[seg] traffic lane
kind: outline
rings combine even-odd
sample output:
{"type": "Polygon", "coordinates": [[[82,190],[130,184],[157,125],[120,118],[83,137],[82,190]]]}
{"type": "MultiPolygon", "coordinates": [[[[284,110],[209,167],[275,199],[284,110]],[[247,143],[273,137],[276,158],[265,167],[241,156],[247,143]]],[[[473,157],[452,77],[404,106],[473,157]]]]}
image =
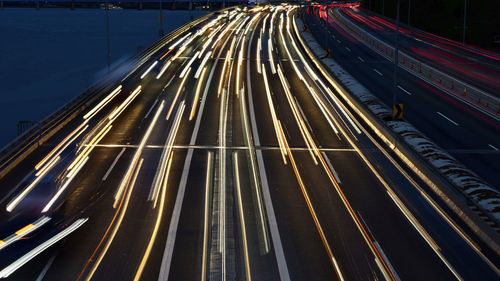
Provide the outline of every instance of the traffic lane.
{"type": "MultiPolygon", "coordinates": [[[[319,280],[337,280],[337,276],[307,205],[293,170],[289,164],[284,166],[278,151],[264,150],[263,154],[266,171],[273,171],[272,173],[266,172],[271,190],[271,196],[281,237],[289,272],[293,280],[304,280],[313,276],[319,280]]],[[[383,278],[375,263],[373,256],[351,218],[338,197],[334,192],[330,182],[323,170],[310,161],[307,152],[292,151],[293,155],[296,159],[300,175],[303,180],[318,219],[336,261],[345,280],[373,280],[377,278],[383,278]]]]}
{"type": "MultiPolygon", "coordinates": [[[[437,240],[446,253],[446,257],[451,257],[450,259],[457,268],[461,268],[468,263],[478,264],[482,268],[481,272],[488,272],[484,275],[489,279],[494,274],[491,270],[454,230],[445,223],[444,225],[442,220],[423,199],[414,188],[407,189],[403,187],[411,185],[403,178],[394,176],[400,174],[394,168],[392,164],[388,163],[383,155],[379,155],[375,161],[379,167],[383,167],[385,178],[392,182],[391,186],[393,186],[397,192],[401,192],[403,201],[407,203],[412,211],[422,223],[426,229],[428,229],[432,237],[441,238],[442,241],[437,240]],[[460,253],[467,252],[467,259],[463,259],[460,253]],[[443,241],[442,237],[449,237],[443,241]],[[386,173],[385,169],[389,170],[386,173]],[[380,163],[387,162],[384,164],[380,163]]],[[[369,155],[371,151],[377,151],[373,146],[370,151],[370,144],[366,145],[360,144],[360,147],[366,147],[369,155]]],[[[474,271],[464,270],[463,275],[474,275],[474,271]]],[[[360,140],[365,139],[363,143],[369,143],[364,136],[359,136],[360,140]]],[[[372,153],[377,155],[377,152],[372,153]]]]}
{"type": "MultiPolygon", "coordinates": [[[[85,199],[82,204],[77,204],[72,201],[79,201],[74,198],[91,198],[97,194],[104,191],[101,182],[101,178],[106,171],[102,166],[97,163],[92,163],[105,155],[102,149],[96,148],[95,155],[91,155],[88,165],[91,167],[99,167],[90,175],[84,176],[84,180],[83,183],[71,184],[69,189],[70,191],[67,202],[69,204],[71,203],[79,208],[85,208],[88,203],[85,199]],[[94,188],[88,189],[89,186],[94,188]]],[[[117,136],[112,134],[106,136],[102,141],[109,144],[119,144],[120,138],[127,130],[131,130],[130,135],[135,136],[135,138],[130,138],[130,140],[136,139],[140,134],[137,133],[141,131],[143,126],[138,124],[145,123],[143,119],[138,117],[145,115],[145,110],[144,105],[146,105],[146,100],[125,113],[123,118],[119,118],[115,124],[118,123],[119,132],[117,136]],[[124,124],[126,128],[119,126],[124,124]],[[130,127],[130,123],[134,124],[130,127]],[[130,122],[131,121],[137,121],[135,122],[130,122]]],[[[116,156],[112,155],[111,160],[116,156]]],[[[121,163],[117,162],[117,167],[121,163]]]]}
{"type": "MultiPolygon", "coordinates": [[[[392,220],[392,227],[399,235],[400,240],[391,237],[389,238],[393,245],[401,245],[404,247],[395,247],[396,250],[401,250],[397,257],[400,262],[413,263],[404,258],[407,254],[405,246],[409,245],[405,242],[409,239],[411,241],[416,241],[413,246],[417,250],[410,251],[420,257],[432,255],[435,259],[427,259],[429,263],[422,266],[433,269],[432,270],[446,276],[446,270],[441,267],[434,269],[433,266],[435,264],[439,265],[439,260],[427,246],[422,238],[413,230],[404,217],[396,207],[385,211],[380,208],[376,210],[369,210],[372,212],[378,213],[381,218],[392,220]]],[[[340,161],[332,161],[332,165],[335,167],[337,163],[341,163],[341,165],[349,167],[349,171],[354,170],[356,175],[350,182],[344,185],[349,189],[353,189],[359,186],[371,186],[380,187],[377,179],[371,175],[371,171],[367,170],[361,162],[356,154],[352,154],[350,158],[346,157],[340,161]],[[361,178],[362,174],[367,176],[361,178]],[[356,182],[357,178],[361,179],[356,182]]],[[[312,118],[306,114],[306,118],[310,119],[309,125],[312,131],[326,131],[333,135],[333,131],[326,126],[326,121],[323,116],[319,116],[312,118]]],[[[367,197],[372,202],[390,202],[388,196],[377,196],[378,194],[366,192],[368,190],[361,190],[367,197]]],[[[311,94],[306,91],[295,91],[299,103],[312,98],[311,94]]],[[[413,272],[405,268],[407,276],[419,276],[417,272],[413,272]]],[[[315,106],[311,106],[309,112],[317,113],[320,110],[315,106]]],[[[327,146],[331,143],[320,140],[317,143],[322,146],[327,146]]],[[[357,205],[361,211],[366,204],[370,202],[364,202],[357,205]]],[[[347,196],[348,200],[351,201],[351,197],[347,196]]],[[[417,278],[414,280],[421,280],[417,278]]]]}
{"type": "MultiPolygon", "coordinates": [[[[274,245],[272,244],[270,230],[268,226],[267,213],[264,206],[260,206],[263,210],[263,214],[265,221],[263,227],[259,214],[259,204],[256,189],[261,188],[262,184],[256,186],[252,180],[251,161],[249,151],[245,149],[233,151],[238,154],[238,173],[240,181],[241,204],[245,225],[251,278],[255,280],[277,280],[280,278],[274,245]],[[268,247],[266,250],[266,244],[265,240],[267,240],[268,247]],[[265,234],[261,233],[264,227],[265,234]]],[[[241,226],[243,223],[242,219],[238,214],[237,224],[235,229],[241,234],[238,235],[240,242],[240,253],[242,253],[242,241],[243,239],[242,234],[243,230],[241,226]]],[[[235,189],[235,207],[237,203],[238,191],[235,189]]],[[[236,171],[234,171],[234,178],[236,178],[236,171]]],[[[234,159],[231,163],[235,166],[234,159]]],[[[242,262],[245,259],[241,258],[242,262]]],[[[240,273],[243,275],[244,271],[240,273]]]]}
{"type": "MultiPolygon", "coordinates": [[[[405,105],[405,118],[412,124],[439,145],[445,149],[457,149],[474,150],[493,149],[489,146],[500,142],[500,138],[490,126],[481,120],[477,120],[474,115],[464,114],[464,110],[447,101],[443,101],[435,98],[436,94],[429,95],[429,90],[418,83],[416,78],[401,70],[400,75],[400,86],[412,95],[400,90],[398,96],[405,105]],[[453,120],[457,120],[459,127],[450,122],[436,112],[443,112],[453,120]],[[457,135],[462,136],[457,139],[457,135]],[[448,112],[456,112],[451,114],[448,112]]],[[[336,58],[338,56],[346,57],[350,54],[339,47],[334,53],[334,57],[348,72],[353,74],[359,82],[380,98],[387,104],[392,103],[392,84],[385,81],[372,69],[377,69],[387,79],[392,79],[392,73],[390,65],[376,61],[366,60],[353,63],[336,58]]],[[[471,165],[476,173],[495,186],[499,186],[498,178],[494,177],[496,168],[491,165],[490,159],[496,159],[496,155],[455,153],[451,150],[452,155],[465,164],[473,161],[477,164],[485,163],[481,166],[471,165]]],[[[352,57],[353,62],[356,58],[352,57]]]]}
{"type": "MultiPolygon", "coordinates": [[[[449,226],[444,223],[444,227],[440,227],[443,223],[442,219],[435,212],[421,197],[416,190],[411,189],[405,193],[407,198],[406,202],[413,206],[413,213],[417,213],[419,218],[425,218],[425,228],[429,228],[433,227],[431,234],[434,234],[449,237],[447,241],[442,241],[447,245],[446,249],[451,257],[460,257],[460,252],[467,252],[470,257],[470,261],[457,261],[462,266],[468,262],[481,264],[483,271],[487,271],[489,275],[485,275],[491,277],[492,272],[488,267],[466,243],[449,226]],[[452,251],[456,249],[461,249],[458,251],[452,251]]],[[[379,167],[381,166],[390,171],[384,173],[382,177],[387,179],[392,183],[391,186],[396,186],[404,187],[410,185],[408,181],[401,176],[397,170],[396,171],[391,162],[390,164],[381,153],[376,153],[377,149],[372,144],[370,149],[370,141],[363,135],[358,135],[360,142],[366,143],[367,150],[379,156],[374,162],[379,167]]],[[[419,237],[417,232],[413,231],[408,223],[397,208],[393,208],[392,213],[400,215],[399,222],[400,220],[398,232],[401,233],[408,229],[405,225],[409,227],[413,235],[419,237]]],[[[381,202],[390,199],[384,191],[383,198],[373,201],[381,202]]],[[[417,247],[427,247],[421,237],[420,239],[421,244],[417,247]]],[[[388,218],[391,214],[381,214],[381,218],[388,218]]],[[[312,129],[319,125],[315,122],[311,122],[312,129]]],[[[393,228],[398,227],[398,225],[393,222],[393,228]]],[[[429,247],[428,249],[430,254],[434,254],[429,247]]],[[[364,206],[364,202],[358,205],[364,206]]],[[[391,220],[395,222],[396,218],[391,220]]],[[[367,169],[366,172],[371,173],[367,169]]],[[[374,198],[377,196],[371,196],[374,198]]],[[[346,161],[341,162],[345,163],[346,161]]]]}
{"type": "MultiPolygon", "coordinates": [[[[77,215],[91,218],[79,230],[74,232],[66,239],[64,244],[56,244],[58,249],[54,263],[47,274],[52,277],[51,272],[55,270],[54,278],[76,278],[87,257],[91,252],[93,246],[98,244],[100,235],[106,231],[107,225],[112,218],[113,214],[112,207],[115,187],[119,186],[123,173],[120,171],[125,170],[128,165],[125,161],[116,165],[114,171],[111,173],[106,182],[102,181],[100,177],[94,175],[95,169],[92,167],[100,167],[112,162],[113,160],[112,154],[101,159],[94,157],[90,158],[88,164],[75,179],[74,185],[77,186],[60,207],[54,214],[55,218],[64,221],[77,215]],[[93,188],[88,188],[87,183],[93,184],[93,188]]],[[[47,262],[47,259],[38,259],[22,267],[13,276],[13,280],[17,279],[17,276],[22,276],[29,273],[34,274],[41,272],[32,272],[32,266],[43,268],[47,262]]],[[[105,155],[106,150],[110,151],[117,149],[103,148],[96,148],[100,155],[105,155]]],[[[132,151],[124,153],[123,159],[132,158],[132,151]]],[[[37,279],[35,275],[31,280],[37,279]]]]}
{"type": "MultiPolygon", "coordinates": [[[[428,64],[444,72],[476,86],[477,87],[492,93],[498,93],[500,88],[493,69],[484,69],[485,65],[477,66],[470,62],[464,61],[462,53],[457,57],[449,53],[447,48],[443,50],[444,45],[438,46],[434,43],[426,42],[417,39],[405,33],[404,36],[400,36],[399,43],[400,49],[408,54],[413,56],[419,60],[428,64]],[[433,49],[429,45],[438,47],[433,49]]],[[[395,31],[388,29],[381,31],[368,28],[364,25],[355,21],[350,21],[354,24],[357,25],[367,32],[381,39],[385,42],[393,42],[395,31]]],[[[350,18],[344,13],[345,17],[350,18]]]]}
{"type": "MultiPolygon", "coordinates": [[[[300,195],[295,198],[293,203],[289,204],[285,207],[276,207],[284,198],[272,201],[275,208],[280,208],[280,214],[276,214],[278,222],[278,226],[281,234],[286,233],[291,236],[290,244],[286,244],[283,240],[288,238],[282,238],[289,271],[292,276],[296,276],[297,280],[303,279],[307,276],[317,276],[321,279],[330,278],[335,278],[335,271],[324,248],[311,216],[305,204],[305,200],[300,190],[289,161],[287,166],[284,165],[279,151],[272,151],[273,157],[272,164],[267,163],[265,154],[270,152],[264,151],[266,171],[273,171],[272,175],[266,172],[268,177],[274,178],[269,180],[269,186],[277,192],[281,194],[283,187],[279,188],[279,186],[295,186],[294,190],[296,195],[300,195]],[[323,254],[314,259],[309,255],[302,252],[295,254],[296,249],[288,249],[291,247],[297,248],[298,237],[310,237],[311,235],[315,236],[310,238],[313,245],[308,244],[300,251],[308,251],[305,249],[310,248],[309,252],[319,253],[321,250],[323,254]],[[289,223],[280,221],[282,219],[287,221],[291,221],[291,216],[296,216],[297,222],[292,226],[288,226],[289,223]],[[300,216],[296,214],[294,208],[297,204],[301,205],[300,211],[304,212],[300,216]],[[302,222],[307,221],[313,225],[305,225],[298,222],[302,222]],[[310,264],[304,264],[307,262],[301,258],[306,258],[310,264]],[[282,223],[286,224],[285,229],[282,228],[282,223]],[[308,232],[299,231],[306,228],[308,232]],[[286,252],[290,250],[290,255],[286,252]],[[297,254],[300,258],[296,257],[297,254]]],[[[353,277],[348,280],[360,277],[359,280],[366,280],[366,277],[371,275],[370,267],[376,267],[376,264],[367,265],[372,261],[365,258],[366,253],[371,254],[364,241],[351,220],[349,225],[342,228],[343,233],[336,235],[341,235],[348,232],[345,239],[355,239],[356,250],[351,249],[336,256],[337,262],[342,263],[341,269],[346,261],[361,260],[368,262],[361,268],[359,264],[354,264],[344,265],[350,268],[346,269],[344,275],[353,277]],[[353,252],[356,252],[356,258],[353,258],[353,252]]],[[[319,168],[321,173],[318,176],[318,170],[308,171],[304,174],[313,174],[312,182],[317,186],[332,185],[329,181],[325,182],[326,173],[313,163],[308,153],[304,152],[304,158],[301,157],[297,162],[304,165],[310,165],[319,168]],[[323,182],[319,179],[323,178],[323,182]]],[[[292,116],[281,116],[280,114],[287,140],[292,140],[292,135],[288,133],[289,129],[297,126],[292,116]]],[[[270,120],[261,114],[256,114],[257,127],[262,128],[261,124],[270,120]]],[[[273,134],[274,129],[267,131],[260,131],[259,136],[263,138],[273,134]]],[[[338,212],[343,211],[342,216],[349,216],[343,206],[340,202],[337,206],[342,206],[338,212]]],[[[259,101],[256,96],[263,96],[262,95],[253,95],[256,103],[263,104],[267,103],[265,100],[259,101]]],[[[332,248],[336,245],[331,245],[336,239],[328,239],[332,248]]],[[[331,202],[324,206],[336,205],[331,202]]],[[[253,85],[254,91],[258,91],[253,85]]],[[[350,217],[345,220],[350,221],[350,217]]],[[[322,225],[324,221],[320,219],[322,225]]],[[[292,189],[288,188],[286,192],[292,189]]],[[[327,232],[326,235],[332,235],[327,232]]],[[[329,232],[331,228],[327,228],[329,232]]]]}

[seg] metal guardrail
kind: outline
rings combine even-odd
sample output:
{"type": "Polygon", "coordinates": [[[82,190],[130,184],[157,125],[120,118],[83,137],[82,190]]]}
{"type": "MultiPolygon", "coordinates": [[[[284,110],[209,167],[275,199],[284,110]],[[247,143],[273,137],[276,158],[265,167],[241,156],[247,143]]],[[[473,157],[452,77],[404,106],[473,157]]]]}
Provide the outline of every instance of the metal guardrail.
{"type": "MultiPolygon", "coordinates": [[[[451,76],[427,64],[420,61],[400,50],[399,52],[398,65],[405,70],[454,97],[493,117],[495,120],[500,121],[500,98],[485,92],[469,84],[451,76]]],[[[336,9],[332,15],[337,21],[356,35],[359,40],[370,48],[389,60],[394,62],[394,47],[377,38],[350,21],[336,9]]]]}
{"type": "MultiPolygon", "coordinates": [[[[135,64],[135,67],[122,79],[113,76],[113,72],[108,74],[75,98],[55,111],[55,112],[36,124],[4,147],[0,151],[0,179],[4,177],[7,173],[32,152],[43,144],[66,124],[70,122],[90,105],[92,104],[109,89],[130,76],[164,46],[181,34],[194,27],[214,15],[213,11],[179,27],[156,42],[146,49],[132,57],[126,61],[115,67],[115,70],[125,65],[135,64]]],[[[232,8],[229,7],[219,11],[225,11],[232,8]]]]}

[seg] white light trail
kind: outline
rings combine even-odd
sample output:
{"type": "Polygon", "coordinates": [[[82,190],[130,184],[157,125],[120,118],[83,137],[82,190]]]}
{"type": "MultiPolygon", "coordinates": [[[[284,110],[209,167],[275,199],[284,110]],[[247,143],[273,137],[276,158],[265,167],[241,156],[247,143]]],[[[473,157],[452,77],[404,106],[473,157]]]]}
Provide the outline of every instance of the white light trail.
{"type": "Polygon", "coordinates": [[[89,119],[95,115],[101,109],[111,100],[118,94],[120,93],[122,89],[122,85],[120,85],[114,90],[105,98],[97,105],[90,111],[85,115],[84,115],[83,119],[89,119]]]}
{"type": "Polygon", "coordinates": [[[156,77],[156,79],[159,79],[164,73],[171,64],[172,61],[170,59],[168,62],[163,65],[160,71],[156,77]]]}
{"type": "Polygon", "coordinates": [[[158,64],[158,61],[156,61],[141,75],[140,79],[144,79],[149,72],[158,64]]]}
{"type": "Polygon", "coordinates": [[[3,269],[0,273],[0,278],[7,278],[13,273],[25,264],[38,255],[51,246],[64,238],[80,227],[82,225],[89,219],[87,218],[83,219],[79,219],[62,231],[48,240],[43,243],[32,250],[8,266],[3,269]]]}

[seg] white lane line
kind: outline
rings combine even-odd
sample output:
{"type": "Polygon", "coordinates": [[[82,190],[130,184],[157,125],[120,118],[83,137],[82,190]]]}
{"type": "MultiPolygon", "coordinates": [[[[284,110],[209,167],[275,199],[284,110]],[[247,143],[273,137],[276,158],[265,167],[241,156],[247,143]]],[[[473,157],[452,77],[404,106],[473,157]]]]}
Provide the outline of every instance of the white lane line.
{"type": "MultiPolygon", "coordinates": [[[[262,193],[266,211],[267,209],[268,224],[271,232],[271,236],[275,252],[280,278],[281,281],[289,281],[290,278],[284,253],[278,228],[278,226],[271,198],[264,164],[263,158],[261,149],[256,151],[258,167],[261,183],[262,193]]],[[[252,93],[250,71],[247,72],[248,103],[249,108],[252,133],[254,138],[254,146],[260,146],[260,142],[256,124],[256,119],[254,110],[252,93]]],[[[249,67],[247,66],[247,71],[249,67]]]]}
{"type": "Polygon", "coordinates": [[[366,61],[362,58],[358,56],[358,58],[360,61],[364,62],[366,61]]]}
{"type": "Polygon", "coordinates": [[[379,71],[377,69],[373,69],[373,71],[374,71],[380,75],[381,76],[383,76],[383,74],[379,71]]]}
{"type": "Polygon", "coordinates": [[[123,148],[122,148],[121,152],[120,152],[112,163],[105,175],[103,176],[102,181],[105,181],[116,164],[126,149],[125,147],[123,148]]]}
{"type": "Polygon", "coordinates": [[[413,95],[412,94],[399,85],[397,87],[404,92],[409,95],[413,95]]]}
{"type": "MultiPolygon", "coordinates": [[[[166,245],[163,256],[158,280],[164,281],[168,279],[172,258],[174,245],[176,240],[177,228],[180,217],[180,212],[186,187],[187,180],[189,172],[189,168],[191,161],[194,149],[189,149],[184,165],[178,192],[174,207],[174,210],[169,228],[166,245]]],[[[194,128],[189,145],[194,145],[199,129],[207,95],[215,69],[219,60],[216,60],[211,71],[207,82],[194,128]]]]}
{"type": "Polygon", "coordinates": [[[148,119],[147,118],[150,114],[152,111],[154,107],[157,103],[158,102],[158,98],[157,98],[151,107],[148,111],[144,118],[144,119],[148,119]]]}
{"type": "Polygon", "coordinates": [[[52,264],[56,257],[56,254],[54,254],[48,261],[47,263],[40,273],[36,280],[37,281],[42,281],[52,264]]]}
{"type": "Polygon", "coordinates": [[[341,43],[341,41],[339,39],[335,40],[339,43],[341,43]]]}
{"type": "Polygon", "coordinates": [[[347,51],[351,52],[351,49],[350,48],[346,46],[347,47],[345,47],[347,51]]]}
{"type": "Polygon", "coordinates": [[[322,154],[327,163],[328,166],[332,172],[336,180],[339,184],[342,183],[336,171],[333,167],[330,161],[325,152],[322,152],[322,154]]]}
{"type": "Polygon", "coordinates": [[[493,149],[497,151],[499,150],[499,149],[491,144],[488,144],[488,146],[489,146],[493,149]]]}
{"type": "Polygon", "coordinates": [[[454,121],[446,116],[440,112],[435,112],[453,124],[457,126],[460,125],[454,121]]]}

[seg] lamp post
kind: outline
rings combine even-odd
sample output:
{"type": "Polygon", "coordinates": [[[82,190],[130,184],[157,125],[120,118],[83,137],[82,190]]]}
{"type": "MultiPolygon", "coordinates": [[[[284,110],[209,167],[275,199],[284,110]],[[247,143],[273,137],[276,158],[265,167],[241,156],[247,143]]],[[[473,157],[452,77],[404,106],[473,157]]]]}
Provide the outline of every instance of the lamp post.
{"type": "Polygon", "coordinates": [[[465,0],[464,5],[464,15],[463,32],[463,43],[465,43],[466,33],[466,24],[467,8],[467,0],[465,0]]]}
{"type": "Polygon", "coordinates": [[[162,7],[162,0],[160,0],[159,15],[159,35],[161,38],[164,34],[163,28],[163,24],[162,7]]]}
{"type": "Polygon", "coordinates": [[[109,11],[108,3],[106,0],[105,5],[106,24],[106,34],[107,52],[107,64],[108,74],[110,71],[110,56],[111,58],[110,51],[110,47],[109,28],[109,14],[108,9],[109,11]]]}
{"type": "Polygon", "coordinates": [[[411,8],[411,0],[408,0],[408,23],[407,21],[408,26],[410,26],[410,22],[411,8]]]}
{"type": "Polygon", "coordinates": [[[394,63],[394,70],[393,91],[393,104],[394,106],[397,102],[397,88],[398,68],[398,55],[399,51],[398,44],[399,26],[400,4],[400,0],[397,0],[397,4],[396,23],[396,29],[395,42],[394,63]]]}

